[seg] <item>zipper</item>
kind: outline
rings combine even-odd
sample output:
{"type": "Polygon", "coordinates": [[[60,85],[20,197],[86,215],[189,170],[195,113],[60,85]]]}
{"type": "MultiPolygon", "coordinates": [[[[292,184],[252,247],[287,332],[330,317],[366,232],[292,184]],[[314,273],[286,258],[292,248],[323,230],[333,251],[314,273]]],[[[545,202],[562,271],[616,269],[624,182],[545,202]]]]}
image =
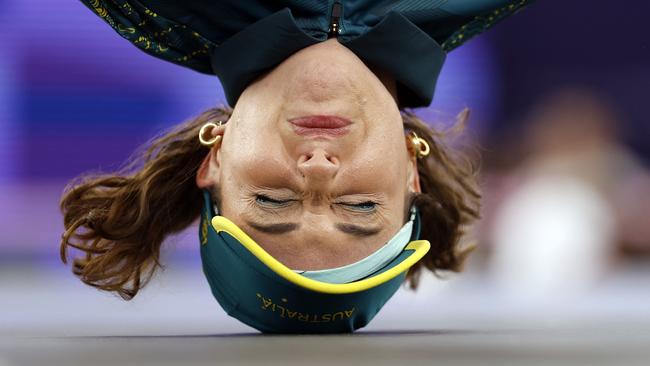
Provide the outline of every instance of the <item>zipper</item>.
{"type": "Polygon", "coordinates": [[[328,31],[328,38],[335,37],[339,35],[341,30],[340,27],[340,21],[342,14],[343,7],[340,1],[335,1],[332,6],[332,9],[330,19],[330,23],[328,31]]]}

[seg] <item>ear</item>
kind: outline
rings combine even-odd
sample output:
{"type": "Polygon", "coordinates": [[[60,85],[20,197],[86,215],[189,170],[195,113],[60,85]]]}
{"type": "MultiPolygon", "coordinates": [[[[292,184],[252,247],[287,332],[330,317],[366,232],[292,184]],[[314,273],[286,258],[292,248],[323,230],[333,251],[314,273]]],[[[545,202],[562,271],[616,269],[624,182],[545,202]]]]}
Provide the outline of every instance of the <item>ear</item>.
{"type": "Polygon", "coordinates": [[[196,177],[196,183],[199,188],[203,189],[212,187],[218,184],[218,176],[212,168],[212,162],[214,154],[210,151],[205,157],[202,162],[197,172],[196,177]]]}
{"type": "Polygon", "coordinates": [[[415,193],[421,193],[421,189],[418,170],[417,165],[417,158],[412,158],[409,162],[407,178],[408,176],[408,183],[409,191],[415,193]]]}
{"type": "Polygon", "coordinates": [[[211,188],[219,184],[220,174],[219,176],[220,162],[220,149],[221,149],[225,125],[217,128],[214,128],[212,132],[213,136],[222,135],[220,142],[219,140],[208,152],[198,168],[196,175],[196,184],[200,189],[211,188]]]}
{"type": "Polygon", "coordinates": [[[409,192],[416,193],[421,193],[421,189],[418,170],[417,164],[418,160],[414,151],[410,138],[407,135],[406,139],[407,149],[407,157],[408,161],[407,170],[407,183],[409,192]]]}

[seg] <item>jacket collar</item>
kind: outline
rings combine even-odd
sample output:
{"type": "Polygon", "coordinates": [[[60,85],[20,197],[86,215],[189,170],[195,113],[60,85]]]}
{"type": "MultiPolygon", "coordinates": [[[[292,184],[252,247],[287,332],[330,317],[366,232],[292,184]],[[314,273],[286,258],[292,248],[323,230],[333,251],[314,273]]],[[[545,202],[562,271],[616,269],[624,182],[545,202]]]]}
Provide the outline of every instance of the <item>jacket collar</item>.
{"type": "MultiPolygon", "coordinates": [[[[397,82],[400,107],[413,107],[428,106],[432,100],[436,82],[446,56],[439,44],[398,12],[389,12],[378,24],[359,36],[353,38],[339,37],[339,41],[366,63],[391,73],[397,82]]],[[[303,48],[328,39],[325,31],[320,34],[308,34],[297,25],[290,9],[286,8],[252,24],[212,50],[210,57],[213,70],[221,81],[228,103],[233,107],[246,87],[265,72],[279,64],[292,54],[303,48]]]]}

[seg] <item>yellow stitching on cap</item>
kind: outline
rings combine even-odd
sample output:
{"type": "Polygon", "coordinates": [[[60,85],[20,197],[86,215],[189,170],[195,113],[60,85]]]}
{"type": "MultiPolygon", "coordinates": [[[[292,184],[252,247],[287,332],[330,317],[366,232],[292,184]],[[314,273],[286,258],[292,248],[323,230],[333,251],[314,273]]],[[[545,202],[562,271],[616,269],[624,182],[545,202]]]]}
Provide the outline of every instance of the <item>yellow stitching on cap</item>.
{"type": "Polygon", "coordinates": [[[345,294],[363,291],[377,286],[389,281],[407,270],[424,256],[430,250],[430,243],[425,240],[418,240],[410,242],[404,250],[414,250],[412,254],[397,265],[384,272],[369,278],[349,283],[341,284],[326,283],[308,278],[296,273],[281,263],[270,255],[251,238],[230,220],[222,216],[216,216],[212,218],[211,223],[217,233],[222,231],[228,233],[236,239],[258,259],[278,275],[290,282],[307,289],[319,292],[333,294],[345,294]]]}

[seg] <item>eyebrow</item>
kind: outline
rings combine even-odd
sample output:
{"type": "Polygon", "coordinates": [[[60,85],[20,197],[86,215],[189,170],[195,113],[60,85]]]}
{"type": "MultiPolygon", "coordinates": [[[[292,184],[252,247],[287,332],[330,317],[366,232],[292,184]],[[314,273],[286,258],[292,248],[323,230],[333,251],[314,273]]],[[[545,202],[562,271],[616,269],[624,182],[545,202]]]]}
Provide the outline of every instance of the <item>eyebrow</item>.
{"type": "Polygon", "coordinates": [[[287,223],[267,224],[263,224],[250,221],[246,221],[248,225],[258,231],[271,234],[283,234],[298,229],[299,225],[295,223],[287,223]]]}
{"type": "Polygon", "coordinates": [[[381,232],[382,228],[380,227],[373,227],[367,228],[360,226],[352,224],[337,223],[335,226],[336,228],[345,233],[353,235],[359,237],[368,237],[373,236],[381,232]]]}
{"type": "MultiPolygon", "coordinates": [[[[298,229],[300,225],[296,223],[287,223],[265,224],[247,221],[247,224],[254,229],[261,232],[272,234],[284,234],[298,229]]],[[[334,226],[339,230],[345,233],[358,237],[369,237],[378,234],[383,229],[380,227],[375,227],[367,228],[354,224],[338,223],[334,226]]]]}

